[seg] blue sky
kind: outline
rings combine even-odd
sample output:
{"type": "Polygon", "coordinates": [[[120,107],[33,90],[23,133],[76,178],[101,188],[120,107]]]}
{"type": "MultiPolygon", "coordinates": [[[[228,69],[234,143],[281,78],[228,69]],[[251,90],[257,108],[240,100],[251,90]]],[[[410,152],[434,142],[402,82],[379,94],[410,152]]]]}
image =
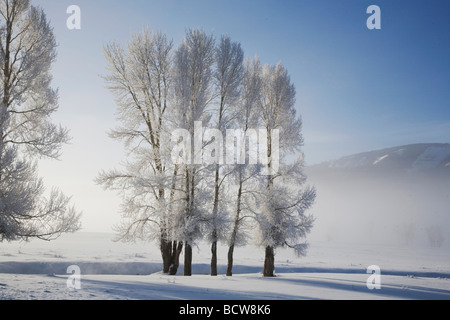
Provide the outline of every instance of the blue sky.
{"type": "Polygon", "coordinates": [[[80,209],[86,212],[88,226],[99,220],[87,212],[95,212],[99,215],[111,215],[112,221],[117,219],[117,201],[92,183],[98,171],[116,166],[125,156],[121,145],[109,139],[106,132],[116,124],[114,116],[115,108],[114,102],[100,75],[105,73],[105,63],[101,46],[114,40],[123,43],[145,26],[155,30],[162,30],[178,44],[183,37],[186,28],[201,28],[216,35],[229,34],[233,40],[240,42],[247,56],[259,55],[261,62],[273,64],[280,61],[286,66],[297,89],[297,110],[303,119],[304,149],[307,163],[313,164],[358,152],[419,142],[450,142],[450,1],[442,0],[421,1],[363,0],[307,0],[285,1],[253,0],[230,1],[220,0],[119,1],[107,0],[40,0],[31,2],[42,7],[51,21],[58,43],[58,60],[53,66],[54,84],[60,91],[60,109],[54,120],[70,128],[73,138],[72,144],[63,149],[63,156],[59,162],[44,162],[41,171],[49,182],[74,195],[74,201],[80,209]],[[81,9],[81,30],[67,30],[67,6],[77,4],[81,9]],[[381,8],[381,30],[367,30],[367,7],[374,4],[381,8]],[[108,206],[97,205],[108,201],[108,206]]]}

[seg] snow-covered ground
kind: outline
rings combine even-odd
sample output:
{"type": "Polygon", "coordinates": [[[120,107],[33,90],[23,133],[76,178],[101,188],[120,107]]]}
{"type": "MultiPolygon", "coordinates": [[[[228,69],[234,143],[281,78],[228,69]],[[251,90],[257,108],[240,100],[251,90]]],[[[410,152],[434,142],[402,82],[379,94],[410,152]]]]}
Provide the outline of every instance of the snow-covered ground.
{"type": "Polygon", "coordinates": [[[159,252],[156,245],[141,242],[129,244],[112,242],[112,234],[80,232],[72,235],[66,235],[54,242],[33,241],[29,243],[0,243],[0,299],[37,299],[41,300],[66,299],[147,299],[229,300],[316,299],[450,299],[450,251],[448,246],[443,248],[397,246],[318,241],[311,240],[308,256],[301,258],[295,257],[290,250],[278,250],[276,257],[276,278],[263,278],[261,274],[263,263],[263,250],[251,246],[236,249],[234,273],[233,277],[224,276],[226,265],[226,247],[219,247],[219,277],[209,277],[209,247],[201,244],[194,252],[192,277],[182,277],[182,265],[177,276],[169,276],[160,273],[161,263],[159,252]],[[372,275],[366,273],[370,265],[378,265],[381,270],[381,289],[368,290],[367,279],[372,275]],[[66,273],[70,265],[77,265],[80,269],[80,290],[68,288],[67,279],[74,276],[66,273]]]}

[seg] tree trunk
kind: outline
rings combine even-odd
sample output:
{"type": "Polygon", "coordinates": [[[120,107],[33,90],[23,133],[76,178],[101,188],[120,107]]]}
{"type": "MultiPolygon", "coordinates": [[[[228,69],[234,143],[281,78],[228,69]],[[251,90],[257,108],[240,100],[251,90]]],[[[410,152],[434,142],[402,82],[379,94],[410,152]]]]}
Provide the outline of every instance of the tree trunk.
{"type": "Polygon", "coordinates": [[[169,270],[169,275],[176,275],[179,265],[179,257],[182,251],[183,246],[183,242],[181,241],[177,243],[177,241],[173,241],[172,248],[171,264],[169,270]]]}
{"type": "Polygon", "coordinates": [[[217,276],[217,240],[215,240],[212,242],[211,251],[212,256],[211,259],[211,276],[217,276]]]}
{"type": "Polygon", "coordinates": [[[220,166],[216,165],[215,182],[215,191],[213,209],[213,229],[212,233],[211,260],[211,276],[217,276],[217,233],[216,218],[218,210],[219,194],[219,167],[220,166]]]}
{"type": "MultiPolygon", "coordinates": [[[[168,271],[170,275],[175,275],[177,272],[179,264],[179,254],[180,256],[182,250],[183,242],[172,241],[168,241],[168,245],[170,248],[169,271],[168,271]]],[[[168,203],[173,203],[173,200],[175,195],[176,183],[176,179],[173,177],[176,177],[178,173],[178,165],[175,165],[174,170],[172,183],[170,195],[170,202],[168,203]]]]}
{"type": "Polygon", "coordinates": [[[184,276],[191,276],[192,274],[192,248],[190,244],[186,242],[185,249],[184,272],[184,276]]]}
{"type": "Polygon", "coordinates": [[[172,254],[173,256],[172,249],[172,243],[166,240],[165,237],[161,236],[161,242],[160,247],[163,263],[163,273],[168,273],[170,267],[172,263],[172,254]]]}
{"type": "Polygon", "coordinates": [[[274,268],[275,270],[274,263],[274,259],[275,261],[274,255],[274,251],[273,247],[269,246],[267,246],[265,250],[265,258],[263,276],[266,277],[274,277],[274,268]]]}
{"type": "Polygon", "coordinates": [[[239,186],[237,200],[236,216],[235,217],[234,225],[230,241],[230,247],[229,245],[228,255],[227,276],[232,276],[233,258],[234,250],[236,239],[237,234],[239,226],[240,216],[241,207],[242,185],[243,187],[242,173],[240,173],[239,178],[239,186]]]}
{"type": "Polygon", "coordinates": [[[228,263],[227,267],[226,276],[232,276],[233,258],[234,248],[234,244],[232,244],[229,246],[228,255],[228,263]]]}
{"type": "MultiPolygon", "coordinates": [[[[271,246],[267,246],[265,250],[265,258],[263,276],[266,277],[274,277],[274,248],[271,246]]],[[[271,147],[272,147],[270,130],[269,129],[267,136],[267,155],[269,160],[268,164],[268,168],[269,174],[270,174],[271,166],[271,147]]],[[[271,190],[273,187],[273,176],[269,175],[268,178],[268,190],[271,190]]]]}

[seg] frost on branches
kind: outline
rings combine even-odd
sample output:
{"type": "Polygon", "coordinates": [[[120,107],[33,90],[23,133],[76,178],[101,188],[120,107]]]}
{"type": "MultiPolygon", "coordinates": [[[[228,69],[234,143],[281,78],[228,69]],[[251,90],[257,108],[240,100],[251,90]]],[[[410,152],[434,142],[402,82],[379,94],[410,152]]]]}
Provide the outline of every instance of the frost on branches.
{"type": "Polygon", "coordinates": [[[0,98],[0,241],[33,238],[48,240],[54,239],[64,232],[73,232],[79,229],[79,214],[69,204],[70,198],[54,188],[47,196],[42,180],[37,175],[37,159],[42,158],[59,158],[61,146],[69,140],[67,130],[52,123],[50,117],[58,109],[57,92],[50,87],[51,78],[50,67],[56,56],[56,44],[52,30],[43,11],[33,6],[26,0],[1,0],[0,5],[0,81],[1,85],[0,98]]]}
{"type": "Polygon", "coordinates": [[[107,189],[119,192],[123,198],[122,223],[118,228],[119,239],[128,240],[139,239],[159,241],[163,263],[163,272],[176,274],[180,256],[184,249],[184,275],[192,275],[192,246],[202,239],[211,242],[211,275],[217,275],[217,242],[222,241],[229,245],[227,275],[232,275],[233,255],[235,247],[254,241],[267,250],[264,276],[273,276],[275,249],[284,246],[293,247],[298,254],[304,254],[307,246],[303,241],[313,225],[313,218],[305,213],[315,200],[315,189],[305,185],[302,157],[295,161],[287,161],[299,153],[302,145],[301,122],[295,111],[295,89],[285,68],[280,64],[275,66],[261,65],[258,58],[245,60],[241,46],[225,35],[217,39],[201,30],[188,30],[181,44],[175,47],[165,34],[145,30],[131,39],[125,47],[112,43],[105,46],[104,52],[108,65],[108,72],[104,77],[116,100],[119,126],[111,131],[110,136],[123,142],[129,156],[121,169],[101,172],[96,181],[107,189]],[[223,137],[231,130],[237,134],[231,141],[223,137]],[[173,133],[180,131],[186,134],[180,136],[173,133]],[[262,157],[254,154],[255,147],[262,157]],[[226,153],[227,162],[221,161],[226,153]]]}

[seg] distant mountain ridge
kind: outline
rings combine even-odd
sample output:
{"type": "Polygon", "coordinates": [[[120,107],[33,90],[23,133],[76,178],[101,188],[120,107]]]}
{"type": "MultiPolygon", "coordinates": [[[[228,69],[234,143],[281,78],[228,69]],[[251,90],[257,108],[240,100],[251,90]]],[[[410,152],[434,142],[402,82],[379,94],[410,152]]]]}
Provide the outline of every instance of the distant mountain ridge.
{"type": "Polygon", "coordinates": [[[336,160],[328,161],[312,167],[323,169],[331,169],[352,170],[362,171],[367,170],[397,170],[409,172],[419,172],[432,170],[450,172],[450,143],[423,143],[421,144],[414,144],[389,148],[349,155],[336,160]]]}
{"type": "Polygon", "coordinates": [[[317,234],[326,235],[327,239],[345,239],[349,241],[368,241],[405,244],[413,242],[426,244],[433,228],[438,228],[440,233],[450,244],[450,171],[450,143],[429,143],[427,144],[414,144],[388,148],[351,155],[305,168],[309,183],[315,186],[317,191],[317,200],[311,212],[318,219],[314,229],[317,234]]]}

